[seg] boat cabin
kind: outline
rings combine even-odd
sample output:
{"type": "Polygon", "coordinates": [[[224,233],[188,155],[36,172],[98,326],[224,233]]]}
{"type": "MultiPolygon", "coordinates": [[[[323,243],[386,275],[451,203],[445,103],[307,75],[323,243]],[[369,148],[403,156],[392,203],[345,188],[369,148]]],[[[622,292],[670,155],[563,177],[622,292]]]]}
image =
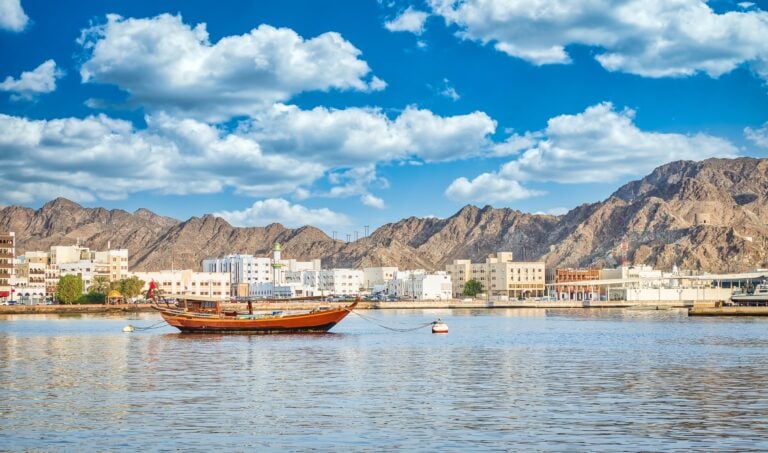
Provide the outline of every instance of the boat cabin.
{"type": "Polygon", "coordinates": [[[184,306],[186,311],[198,313],[203,313],[218,314],[220,310],[220,306],[218,301],[187,300],[183,300],[184,306]]]}

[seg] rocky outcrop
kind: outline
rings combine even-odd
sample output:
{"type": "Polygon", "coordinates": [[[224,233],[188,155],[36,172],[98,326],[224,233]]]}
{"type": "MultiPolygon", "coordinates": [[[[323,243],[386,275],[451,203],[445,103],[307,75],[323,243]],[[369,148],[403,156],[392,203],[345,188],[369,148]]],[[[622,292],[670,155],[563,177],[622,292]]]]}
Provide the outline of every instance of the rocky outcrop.
{"type": "Polygon", "coordinates": [[[545,260],[548,266],[612,266],[624,260],[666,268],[675,265],[715,272],[767,267],[766,245],[768,238],[768,159],[739,158],[675,162],[659,167],[643,179],[625,184],[605,201],[578,206],[563,216],[529,214],[506,208],[466,206],[446,219],[412,217],[382,226],[367,237],[348,243],[334,240],[311,225],[292,230],[276,223],[262,227],[237,228],[220,218],[209,215],[181,222],[141,209],[134,212],[83,207],[61,197],[36,210],[15,206],[0,208],[0,230],[16,231],[19,254],[29,250],[44,250],[55,244],[73,244],[77,241],[94,249],[103,249],[107,246],[129,248],[133,270],[158,270],[172,267],[199,268],[202,259],[232,253],[268,254],[272,244],[277,241],[284,244],[284,257],[305,260],[320,257],[328,267],[356,267],[390,265],[406,268],[441,269],[453,259],[468,258],[478,262],[494,251],[512,251],[519,260],[545,260]]]}

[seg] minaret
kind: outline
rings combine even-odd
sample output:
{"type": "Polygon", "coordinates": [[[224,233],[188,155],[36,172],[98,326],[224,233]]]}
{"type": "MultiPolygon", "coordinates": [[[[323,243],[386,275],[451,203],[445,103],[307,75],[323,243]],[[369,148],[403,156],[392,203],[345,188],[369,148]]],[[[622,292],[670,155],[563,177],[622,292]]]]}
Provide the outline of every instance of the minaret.
{"type": "Polygon", "coordinates": [[[280,270],[282,266],[281,261],[281,247],[280,243],[276,242],[273,247],[273,261],[272,265],[273,271],[273,285],[277,285],[282,283],[281,274],[280,270]]]}

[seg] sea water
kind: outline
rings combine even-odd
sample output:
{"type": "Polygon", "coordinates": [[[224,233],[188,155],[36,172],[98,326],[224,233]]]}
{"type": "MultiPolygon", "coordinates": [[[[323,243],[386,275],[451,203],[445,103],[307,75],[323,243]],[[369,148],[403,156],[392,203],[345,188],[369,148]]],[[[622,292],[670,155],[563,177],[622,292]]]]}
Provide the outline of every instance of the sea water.
{"type": "Polygon", "coordinates": [[[557,310],[531,309],[498,309],[490,310],[361,310],[366,319],[351,314],[328,334],[294,335],[185,335],[167,326],[142,331],[161,320],[155,313],[126,316],[9,315],[0,317],[0,450],[21,451],[437,451],[551,451],[768,450],[768,318],[688,318],[684,310],[649,312],[615,309],[557,310]],[[382,326],[404,330],[439,318],[448,323],[449,334],[433,335],[429,328],[397,333],[382,326]],[[128,323],[139,328],[130,334],[121,331],[128,323]]]}

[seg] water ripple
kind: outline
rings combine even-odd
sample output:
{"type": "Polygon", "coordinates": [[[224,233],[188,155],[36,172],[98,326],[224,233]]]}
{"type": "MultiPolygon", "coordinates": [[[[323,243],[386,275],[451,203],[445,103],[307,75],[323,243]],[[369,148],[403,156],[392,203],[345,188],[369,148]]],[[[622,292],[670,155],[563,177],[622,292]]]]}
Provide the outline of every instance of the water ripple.
{"type": "Polygon", "coordinates": [[[377,318],[392,325],[417,325],[441,316],[451,326],[449,335],[432,335],[426,330],[395,334],[351,316],[326,335],[182,335],[169,328],[125,334],[120,331],[126,323],[150,325],[158,319],[150,313],[128,318],[83,315],[78,317],[14,316],[0,319],[0,450],[89,451],[119,450],[188,451],[352,450],[465,451],[705,451],[718,450],[765,451],[768,447],[768,333],[765,320],[695,320],[675,311],[631,314],[626,310],[460,310],[375,312],[377,318]]]}

